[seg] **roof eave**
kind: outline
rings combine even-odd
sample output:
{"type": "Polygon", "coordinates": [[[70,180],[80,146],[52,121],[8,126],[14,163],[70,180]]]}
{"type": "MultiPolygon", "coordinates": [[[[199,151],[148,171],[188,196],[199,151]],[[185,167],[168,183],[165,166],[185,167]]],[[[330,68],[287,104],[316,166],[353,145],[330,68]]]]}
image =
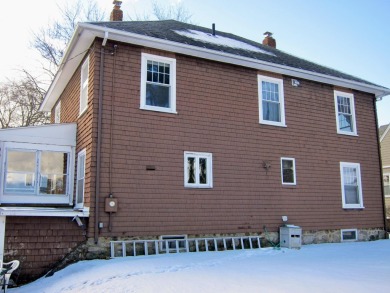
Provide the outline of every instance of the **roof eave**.
{"type": "Polygon", "coordinates": [[[118,41],[187,55],[246,67],[261,70],[267,71],[334,85],[353,89],[374,94],[376,98],[381,98],[390,94],[390,89],[335,77],[327,75],[291,67],[231,54],[171,41],[128,32],[118,30],[86,23],[79,23],[63,58],[62,65],[49,89],[41,106],[40,110],[45,111],[50,111],[71,77],[79,65],[86,52],[95,38],[98,37],[104,39],[107,32],[110,40],[118,41]]]}

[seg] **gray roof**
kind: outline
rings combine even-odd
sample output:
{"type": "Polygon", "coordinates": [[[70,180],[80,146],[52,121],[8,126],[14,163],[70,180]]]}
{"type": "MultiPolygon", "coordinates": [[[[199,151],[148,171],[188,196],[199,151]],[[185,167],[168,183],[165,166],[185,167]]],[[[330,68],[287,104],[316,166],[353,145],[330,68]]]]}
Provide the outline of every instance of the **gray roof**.
{"type": "Polygon", "coordinates": [[[216,51],[250,58],[263,61],[317,73],[370,85],[383,87],[362,79],[303,59],[286,53],[280,50],[228,33],[216,31],[216,35],[239,41],[269,52],[269,54],[227,46],[223,46],[190,38],[179,34],[174,31],[183,31],[194,30],[210,34],[212,34],[211,28],[206,28],[173,20],[165,20],[163,21],[129,21],[107,22],[90,22],[90,24],[108,28],[142,35],[184,44],[213,50],[216,51]]]}
{"type": "Polygon", "coordinates": [[[379,137],[381,138],[384,133],[388,127],[390,125],[388,124],[380,126],[379,131],[379,137]]]}

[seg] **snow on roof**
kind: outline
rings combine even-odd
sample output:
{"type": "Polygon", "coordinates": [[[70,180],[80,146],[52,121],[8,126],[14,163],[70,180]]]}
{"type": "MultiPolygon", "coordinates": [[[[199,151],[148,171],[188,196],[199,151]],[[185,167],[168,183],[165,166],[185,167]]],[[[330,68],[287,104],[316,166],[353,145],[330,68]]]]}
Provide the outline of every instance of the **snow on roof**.
{"type": "Polygon", "coordinates": [[[225,37],[219,35],[215,35],[195,30],[174,30],[174,32],[180,35],[200,41],[210,43],[215,45],[229,47],[251,51],[257,52],[274,56],[277,56],[272,53],[246,43],[240,41],[225,37]]]}

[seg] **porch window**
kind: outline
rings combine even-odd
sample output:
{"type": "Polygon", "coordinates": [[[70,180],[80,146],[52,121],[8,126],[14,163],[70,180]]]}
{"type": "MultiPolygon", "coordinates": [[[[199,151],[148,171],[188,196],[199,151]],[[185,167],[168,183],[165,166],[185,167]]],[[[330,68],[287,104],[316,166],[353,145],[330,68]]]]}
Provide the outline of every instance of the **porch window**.
{"type": "Polygon", "coordinates": [[[3,164],[4,168],[4,183],[1,192],[2,197],[1,201],[5,203],[48,204],[52,203],[65,204],[69,204],[71,195],[71,182],[69,182],[71,167],[70,169],[72,151],[70,147],[50,147],[43,145],[11,143],[5,145],[4,160],[3,164]]]}

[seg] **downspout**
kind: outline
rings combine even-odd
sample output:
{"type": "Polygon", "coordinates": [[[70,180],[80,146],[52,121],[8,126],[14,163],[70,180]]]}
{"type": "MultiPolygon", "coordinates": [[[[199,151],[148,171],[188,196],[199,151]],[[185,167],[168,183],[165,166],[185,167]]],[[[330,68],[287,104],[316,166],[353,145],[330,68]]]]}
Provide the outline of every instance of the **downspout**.
{"type": "Polygon", "coordinates": [[[108,37],[108,32],[105,32],[104,38],[102,43],[102,47],[100,51],[99,81],[98,106],[98,117],[97,142],[96,161],[97,159],[96,166],[96,171],[95,194],[95,219],[94,240],[96,245],[98,243],[99,225],[99,205],[100,183],[100,177],[101,155],[101,145],[102,137],[101,139],[102,125],[102,116],[103,94],[104,67],[104,48],[106,44],[108,37]]]}
{"type": "Polygon", "coordinates": [[[384,229],[386,233],[388,231],[386,213],[386,207],[384,194],[383,177],[382,161],[380,144],[379,129],[377,112],[376,101],[378,100],[374,99],[374,106],[375,116],[376,130],[377,142],[379,158],[380,176],[380,181],[382,200],[383,211],[384,223],[384,229]]]}

